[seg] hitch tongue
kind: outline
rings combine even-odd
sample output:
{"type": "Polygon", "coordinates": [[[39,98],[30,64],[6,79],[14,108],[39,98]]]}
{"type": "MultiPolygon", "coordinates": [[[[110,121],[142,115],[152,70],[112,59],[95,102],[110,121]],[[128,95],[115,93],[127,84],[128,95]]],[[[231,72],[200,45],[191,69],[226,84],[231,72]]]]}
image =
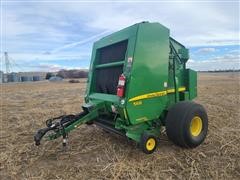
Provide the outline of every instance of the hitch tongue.
{"type": "Polygon", "coordinates": [[[39,129],[34,136],[34,139],[36,146],[39,146],[41,140],[45,135],[48,131],[52,131],[53,133],[47,135],[47,139],[50,140],[57,139],[57,138],[62,136],[63,138],[63,147],[67,147],[68,137],[68,133],[73,130],[75,129],[82,124],[86,123],[95,119],[99,115],[97,110],[105,108],[105,104],[103,102],[99,102],[98,104],[86,106],[83,107],[83,112],[80,113],[75,115],[71,114],[69,115],[65,115],[53,118],[50,119],[46,121],[46,126],[48,127],[41,129],[39,129]]]}

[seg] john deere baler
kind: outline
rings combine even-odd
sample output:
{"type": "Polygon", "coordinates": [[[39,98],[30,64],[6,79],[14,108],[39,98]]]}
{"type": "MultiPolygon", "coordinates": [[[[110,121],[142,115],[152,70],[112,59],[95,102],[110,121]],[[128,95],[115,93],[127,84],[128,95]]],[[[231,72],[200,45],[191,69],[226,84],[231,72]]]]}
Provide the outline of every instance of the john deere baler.
{"type": "Polygon", "coordinates": [[[158,23],[154,23],[142,22],[126,28],[101,39],[94,43],[92,53],[84,105],[81,114],[62,116],[46,120],[47,127],[39,130],[33,138],[38,146],[42,137],[46,134],[46,137],[51,140],[62,136],[64,146],[69,132],[82,124],[95,124],[103,128],[108,131],[125,136],[137,142],[145,153],[152,153],[156,148],[159,138],[161,128],[165,126],[168,137],[176,144],[185,147],[193,148],[202,143],[206,136],[208,127],[208,118],[205,109],[200,105],[192,101],[197,95],[197,73],[190,69],[186,69],[186,63],[189,58],[189,52],[184,46],[169,36],[169,29],[158,23]]]}

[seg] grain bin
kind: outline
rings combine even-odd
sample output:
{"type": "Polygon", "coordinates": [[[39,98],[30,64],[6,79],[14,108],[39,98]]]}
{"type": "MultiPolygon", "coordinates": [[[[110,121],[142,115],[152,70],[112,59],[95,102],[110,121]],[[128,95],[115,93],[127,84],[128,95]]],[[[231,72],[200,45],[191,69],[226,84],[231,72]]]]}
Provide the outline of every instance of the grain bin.
{"type": "Polygon", "coordinates": [[[33,81],[33,77],[31,76],[21,76],[21,81],[24,82],[33,81]]]}
{"type": "Polygon", "coordinates": [[[0,72],[0,83],[3,83],[4,81],[4,74],[1,70],[0,72]]]}
{"type": "Polygon", "coordinates": [[[52,140],[62,136],[63,138],[63,144],[65,147],[69,132],[83,124],[95,124],[106,130],[126,137],[138,143],[142,151],[148,154],[154,152],[160,139],[159,138],[162,127],[165,126],[168,137],[177,145],[188,148],[193,148],[201,144],[204,140],[206,136],[208,127],[208,119],[207,114],[203,106],[192,101],[197,95],[197,73],[190,69],[186,69],[186,63],[189,58],[188,49],[170,36],[170,32],[168,28],[158,23],[145,23],[139,23],[105,37],[94,43],[92,53],[92,57],[89,70],[88,80],[85,97],[85,103],[82,107],[83,111],[75,115],[65,115],[47,120],[46,123],[47,127],[42,129],[38,130],[34,137],[36,145],[40,145],[41,138],[47,133],[47,139],[52,140]]]}
{"type": "Polygon", "coordinates": [[[40,81],[40,76],[33,76],[33,81],[40,81]]]}
{"type": "Polygon", "coordinates": [[[7,82],[19,82],[20,80],[20,79],[17,73],[9,73],[11,74],[7,74],[7,82]]]}

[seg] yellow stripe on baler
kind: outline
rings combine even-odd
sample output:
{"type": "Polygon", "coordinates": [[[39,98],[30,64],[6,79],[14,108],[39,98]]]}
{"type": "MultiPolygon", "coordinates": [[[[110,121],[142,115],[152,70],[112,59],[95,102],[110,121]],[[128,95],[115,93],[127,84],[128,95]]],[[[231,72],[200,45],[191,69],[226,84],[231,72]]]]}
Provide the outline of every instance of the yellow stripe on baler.
{"type": "MultiPolygon", "coordinates": [[[[139,100],[152,98],[157,97],[164,96],[168,94],[176,92],[175,91],[175,89],[170,89],[162,91],[161,91],[150,93],[137,96],[130,99],[129,98],[129,102],[135,101],[139,100]]],[[[182,87],[178,88],[178,91],[181,92],[186,90],[186,87],[182,87]]]]}

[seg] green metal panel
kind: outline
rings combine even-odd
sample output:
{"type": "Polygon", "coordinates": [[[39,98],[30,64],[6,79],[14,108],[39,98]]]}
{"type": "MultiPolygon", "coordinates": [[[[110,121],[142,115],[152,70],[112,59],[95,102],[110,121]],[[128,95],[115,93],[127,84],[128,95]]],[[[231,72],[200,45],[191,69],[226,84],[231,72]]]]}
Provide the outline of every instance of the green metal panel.
{"type": "Polygon", "coordinates": [[[108,101],[114,103],[119,103],[119,97],[115,95],[108,94],[96,93],[92,93],[89,97],[90,99],[97,100],[108,101]]]}
{"type": "Polygon", "coordinates": [[[131,76],[127,85],[127,110],[129,118],[132,124],[140,123],[144,121],[156,119],[159,117],[161,112],[165,107],[167,100],[167,96],[161,96],[154,98],[144,99],[138,102],[129,102],[129,99],[133,98],[137,96],[166,90],[166,87],[164,87],[164,83],[168,81],[168,69],[169,47],[169,29],[163,26],[158,23],[143,23],[139,24],[136,42],[135,51],[133,58],[133,63],[131,72],[131,76]]]}
{"type": "Polygon", "coordinates": [[[187,74],[187,79],[189,95],[189,99],[191,100],[195,98],[196,96],[197,98],[197,72],[193,70],[189,69],[186,70],[187,74]]]}
{"type": "Polygon", "coordinates": [[[183,91],[185,92],[180,92],[180,101],[189,100],[189,91],[183,91]]]}
{"type": "Polygon", "coordinates": [[[96,69],[101,68],[112,67],[116,66],[123,65],[125,61],[118,61],[120,62],[116,62],[104,64],[96,65],[95,67],[96,69]]]}

